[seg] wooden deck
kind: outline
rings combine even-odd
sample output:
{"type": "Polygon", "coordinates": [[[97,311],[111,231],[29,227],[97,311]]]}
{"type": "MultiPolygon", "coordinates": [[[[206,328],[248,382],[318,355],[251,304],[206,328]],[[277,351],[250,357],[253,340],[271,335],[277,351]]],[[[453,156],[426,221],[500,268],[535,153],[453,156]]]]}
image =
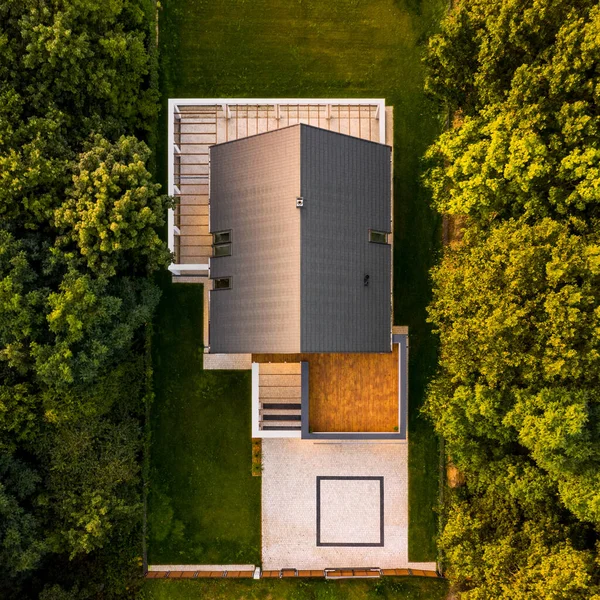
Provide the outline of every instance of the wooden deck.
{"type": "Polygon", "coordinates": [[[398,425],[398,344],[393,344],[393,352],[380,354],[374,353],[346,354],[342,353],[314,354],[253,354],[252,361],[261,363],[270,362],[276,363],[305,361],[309,363],[309,401],[310,405],[309,424],[312,432],[393,432],[398,425]]]}

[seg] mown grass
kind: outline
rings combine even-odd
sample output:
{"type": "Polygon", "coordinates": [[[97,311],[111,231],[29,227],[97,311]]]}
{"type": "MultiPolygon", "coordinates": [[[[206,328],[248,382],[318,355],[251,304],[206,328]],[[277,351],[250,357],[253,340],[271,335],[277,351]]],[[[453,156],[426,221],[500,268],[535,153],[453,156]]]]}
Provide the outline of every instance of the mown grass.
{"type": "Polygon", "coordinates": [[[187,581],[175,580],[171,581],[149,580],[144,585],[143,600],[188,600],[197,599],[224,600],[268,600],[385,600],[389,599],[416,600],[441,600],[446,597],[448,586],[446,580],[437,580],[417,578],[383,578],[379,580],[332,581],[318,580],[273,580],[265,579],[256,581],[248,580],[203,580],[187,581]]]}
{"type": "Polygon", "coordinates": [[[217,373],[202,370],[202,285],[175,285],[165,282],[156,322],[153,344],[155,401],[152,408],[151,461],[148,529],[149,533],[149,564],[247,563],[254,564],[260,562],[260,478],[251,476],[250,372],[217,373]]]}
{"type": "MultiPolygon", "coordinates": [[[[428,272],[438,248],[439,223],[430,208],[420,180],[422,169],[420,157],[441,128],[439,119],[424,97],[421,57],[428,36],[434,31],[447,6],[447,0],[163,0],[160,18],[161,92],[164,107],[168,97],[384,97],[394,108],[394,172],[395,242],[394,322],[410,326],[410,404],[409,427],[410,509],[409,554],[412,561],[435,560],[436,505],[438,489],[438,446],[431,426],[420,415],[425,387],[436,366],[436,343],[425,322],[425,308],[431,294],[428,272]]],[[[154,342],[157,373],[157,394],[153,417],[152,484],[156,493],[150,499],[150,560],[159,561],[226,562],[235,553],[252,563],[259,534],[259,516],[240,511],[233,481],[250,473],[250,433],[244,429],[250,408],[249,390],[244,400],[245,375],[201,373],[199,359],[180,365],[190,351],[198,351],[200,340],[201,287],[186,292],[164,282],[164,297],[157,320],[157,338],[154,342]],[[215,450],[215,437],[236,431],[241,439],[231,439],[231,453],[238,457],[229,474],[221,468],[229,450],[223,445],[215,450]],[[170,534],[158,520],[162,501],[173,509],[170,534]],[[180,324],[183,296],[196,321],[193,329],[180,324]],[[232,527],[227,538],[215,518],[217,514],[232,527]],[[212,425],[206,415],[221,414],[222,429],[212,425]],[[167,320],[179,335],[164,333],[167,320]],[[224,479],[232,485],[223,487],[224,479]]],[[[251,489],[252,482],[239,481],[246,494],[250,512],[259,508],[258,492],[251,489]]],[[[158,151],[159,165],[166,165],[164,137],[158,151]]],[[[166,132],[163,112],[162,130],[166,132]]]]}

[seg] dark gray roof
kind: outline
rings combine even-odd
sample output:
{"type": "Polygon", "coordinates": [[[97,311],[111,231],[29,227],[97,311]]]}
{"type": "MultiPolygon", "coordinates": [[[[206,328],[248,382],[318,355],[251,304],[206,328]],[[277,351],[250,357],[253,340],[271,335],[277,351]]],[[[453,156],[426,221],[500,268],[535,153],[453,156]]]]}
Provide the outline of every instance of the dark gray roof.
{"type": "Polygon", "coordinates": [[[391,245],[369,243],[369,229],[390,232],[391,218],[391,149],[384,145],[306,125],[298,125],[210,147],[210,232],[232,230],[232,256],[211,258],[211,278],[232,277],[232,289],[212,291],[210,301],[210,346],[213,353],[384,352],[391,350],[391,245]],[[296,196],[303,196],[305,206],[296,209],[296,196]],[[364,276],[369,274],[369,286],[364,286],[364,276]]]}

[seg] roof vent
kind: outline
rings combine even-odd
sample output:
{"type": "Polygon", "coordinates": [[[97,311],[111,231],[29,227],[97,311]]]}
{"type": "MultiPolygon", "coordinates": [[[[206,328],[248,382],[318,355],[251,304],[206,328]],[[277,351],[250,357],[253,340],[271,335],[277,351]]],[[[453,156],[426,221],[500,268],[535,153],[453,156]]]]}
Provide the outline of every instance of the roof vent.
{"type": "Polygon", "coordinates": [[[303,197],[297,197],[296,200],[296,207],[299,208],[303,207],[304,205],[304,201],[303,197]]]}
{"type": "Polygon", "coordinates": [[[364,277],[364,285],[365,287],[369,285],[369,281],[370,277],[369,274],[365,274],[364,277]]]}

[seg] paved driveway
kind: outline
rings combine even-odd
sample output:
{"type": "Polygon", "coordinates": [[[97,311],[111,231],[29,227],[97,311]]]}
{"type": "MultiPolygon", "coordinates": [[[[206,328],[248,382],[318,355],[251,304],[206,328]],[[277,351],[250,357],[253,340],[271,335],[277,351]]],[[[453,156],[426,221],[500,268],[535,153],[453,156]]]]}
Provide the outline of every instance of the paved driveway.
{"type": "Polygon", "coordinates": [[[262,439],[263,466],[262,483],[262,569],[273,570],[284,568],[319,569],[339,567],[422,568],[435,568],[435,564],[408,564],[408,472],[407,461],[408,447],[406,442],[386,441],[346,441],[318,442],[296,439],[262,439]]]}

